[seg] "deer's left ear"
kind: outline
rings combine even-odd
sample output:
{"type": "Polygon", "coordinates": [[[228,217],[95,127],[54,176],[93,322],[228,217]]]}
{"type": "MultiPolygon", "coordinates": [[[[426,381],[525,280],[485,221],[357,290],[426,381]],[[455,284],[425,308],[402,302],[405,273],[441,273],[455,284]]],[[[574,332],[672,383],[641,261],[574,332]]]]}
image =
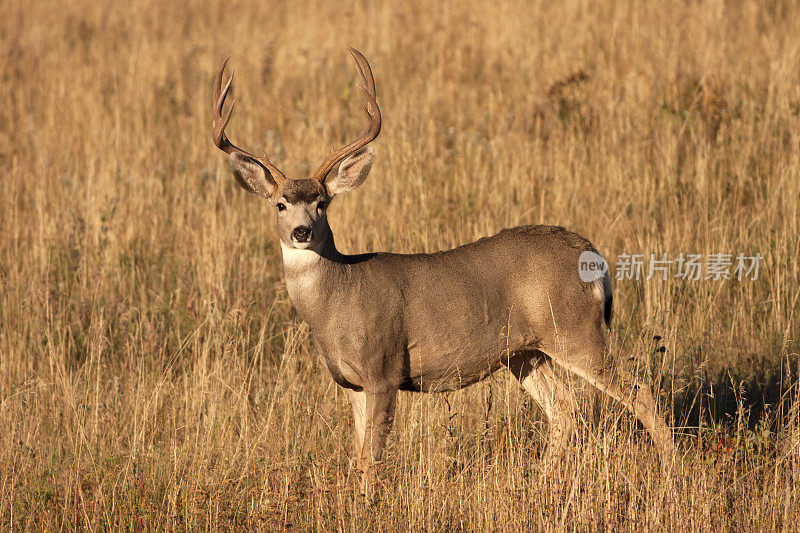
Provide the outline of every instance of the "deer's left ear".
{"type": "Polygon", "coordinates": [[[335,195],[340,193],[352,191],[363,183],[366,179],[371,169],[374,158],[374,149],[371,147],[366,147],[359,150],[349,157],[340,163],[338,170],[336,174],[331,173],[325,181],[326,186],[330,195],[335,195]]]}

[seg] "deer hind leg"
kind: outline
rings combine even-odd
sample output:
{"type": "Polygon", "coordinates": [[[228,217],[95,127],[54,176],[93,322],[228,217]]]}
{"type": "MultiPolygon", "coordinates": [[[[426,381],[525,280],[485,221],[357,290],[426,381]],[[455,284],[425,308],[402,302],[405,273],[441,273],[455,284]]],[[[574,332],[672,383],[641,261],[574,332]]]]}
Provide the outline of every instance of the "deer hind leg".
{"type": "Polygon", "coordinates": [[[599,338],[592,339],[579,346],[574,346],[561,357],[553,357],[554,363],[583,378],[598,389],[623,404],[645,427],[661,454],[663,465],[670,464],[675,456],[675,449],[670,428],[658,414],[655,401],[648,387],[620,365],[608,354],[602,334],[598,331],[599,338]]]}
{"type": "Polygon", "coordinates": [[[558,379],[553,370],[552,361],[544,353],[537,351],[526,351],[515,354],[508,362],[509,369],[520,382],[523,387],[541,407],[548,419],[549,427],[548,444],[544,463],[549,464],[559,462],[562,458],[569,445],[576,428],[576,406],[574,398],[570,392],[558,379]]]}

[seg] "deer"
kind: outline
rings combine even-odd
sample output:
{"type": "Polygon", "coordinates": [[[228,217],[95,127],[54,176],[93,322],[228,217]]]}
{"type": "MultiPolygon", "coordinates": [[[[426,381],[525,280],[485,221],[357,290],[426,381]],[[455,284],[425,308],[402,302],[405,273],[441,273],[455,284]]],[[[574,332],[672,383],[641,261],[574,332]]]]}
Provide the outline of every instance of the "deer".
{"type": "Polygon", "coordinates": [[[653,395],[608,349],[603,326],[610,328],[613,298],[608,270],[585,282],[578,273],[581,254],[598,254],[591,242],[559,226],[518,226],[447,251],[407,254],[383,252],[346,255],[337,249],[327,214],[334,197],[353,190],[365,182],[376,155],[370,144],[381,132],[381,117],[372,70],[366,58],[354,48],[348,47],[356,68],[367,121],[361,135],[340,149],[333,148],[311,177],[288,179],[264,154],[258,157],[232,144],[225,132],[237,100],[222,112],[234,75],[223,85],[221,80],[230,56],[223,60],[212,85],[212,124],[214,145],[228,155],[233,176],[241,188],[270,202],[275,212],[286,289],[299,317],[309,325],[315,347],[336,383],[346,390],[353,410],[355,463],[366,485],[380,460],[392,425],[399,391],[426,392],[454,391],[482,380],[502,368],[508,369],[543,411],[549,423],[545,461],[557,462],[576,431],[576,400],[554,370],[558,368],[583,379],[624,406],[643,424],[660,452],[663,464],[674,455],[671,429],[659,415],[653,395]]]}

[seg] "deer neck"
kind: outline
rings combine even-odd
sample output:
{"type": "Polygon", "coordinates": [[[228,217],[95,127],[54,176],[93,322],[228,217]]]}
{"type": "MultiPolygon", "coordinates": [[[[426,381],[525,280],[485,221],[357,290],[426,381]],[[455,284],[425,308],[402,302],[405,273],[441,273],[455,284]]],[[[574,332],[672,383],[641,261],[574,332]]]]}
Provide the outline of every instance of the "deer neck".
{"type": "Polygon", "coordinates": [[[283,268],[285,281],[290,298],[303,319],[313,327],[314,317],[320,314],[324,315],[326,296],[337,279],[337,271],[343,267],[347,259],[336,248],[330,227],[326,225],[325,230],[325,235],[318,245],[314,248],[302,250],[290,247],[281,241],[283,268]]]}

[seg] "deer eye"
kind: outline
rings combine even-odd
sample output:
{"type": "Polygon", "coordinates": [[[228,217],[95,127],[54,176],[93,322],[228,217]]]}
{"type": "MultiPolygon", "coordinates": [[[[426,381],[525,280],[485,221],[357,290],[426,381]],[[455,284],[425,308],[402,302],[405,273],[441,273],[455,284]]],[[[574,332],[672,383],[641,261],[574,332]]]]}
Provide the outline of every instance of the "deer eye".
{"type": "Polygon", "coordinates": [[[284,211],[286,208],[285,204],[281,203],[278,203],[276,206],[279,212],[280,211],[284,211]]]}
{"type": "Polygon", "coordinates": [[[327,206],[327,203],[323,200],[322,200],[318,202],[317,207],[320,210],[325,210],[327,206]]]}

